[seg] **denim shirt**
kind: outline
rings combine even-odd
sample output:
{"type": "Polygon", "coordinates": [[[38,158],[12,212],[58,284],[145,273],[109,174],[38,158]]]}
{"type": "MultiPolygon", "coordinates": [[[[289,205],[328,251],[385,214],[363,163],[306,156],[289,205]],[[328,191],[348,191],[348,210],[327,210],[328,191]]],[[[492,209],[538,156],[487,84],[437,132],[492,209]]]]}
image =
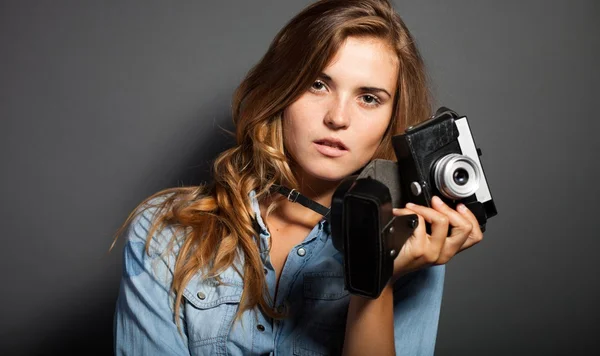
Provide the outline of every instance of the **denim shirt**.
{"type": "MultiPolygon", "coordinates": [[[[203,279],[199,271],[188,283],[183,293],[184,300],[178,316],[181,333],[174,320],[174,295],[170,290],[175,259],[183,236],[176,236],[174,230],[168,227],[152,235],[149,253],[145,251],[146,238],[153,218],[153,209],[146,209],[131,224],[127,233],[124,254],[123,272],[114,320],[114,341],[116,355],[341,355],[344,338],[346,318],[350,295],[344,286],[343,257],[333,246],[328,222],[322,219],[301,243],[292,248],[282,269],[278,287],[268,250],[269,233],[261,217],[257,200],[253,191],[250,198],[259,228],[258,240],[268,289],[276,308],[287,313],[287,317],[281,320],[274,320],[268,317],[258,308],[244,312],[240,318],[234,321],[241,299],[243,281],[232,266],[220,275],[221,283],[212,278],[203,279]],[[168,243],[174,237],[174,243],[168,243]]],[[[422,269],[404,276],[394,285],[394,332],[396,353],[404,355],[433,355],[441,303],[445,269],[443,265],[422,269]]]]}

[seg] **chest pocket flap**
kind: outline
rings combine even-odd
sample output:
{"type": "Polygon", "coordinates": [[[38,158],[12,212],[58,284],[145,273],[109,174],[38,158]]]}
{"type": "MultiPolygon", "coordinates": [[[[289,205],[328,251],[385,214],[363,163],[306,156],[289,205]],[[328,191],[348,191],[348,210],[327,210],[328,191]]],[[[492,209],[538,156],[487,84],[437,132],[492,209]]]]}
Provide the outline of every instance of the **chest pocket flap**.
{"type": "Polygon", "coordinates": [[[220,281],[215,278],[202,279],[199,273],[192,278],[186,287],[183,294],[186,300],[195,307],[199,309],[204,309],[213,308],[221,304],[228,303],[239,303],[240,301],[243,289],[243,280],[233,268],[229,268],[219,276],[220,281]]]}
{"type": "Polygon", "coordinates": [[[239,306],[243,289],[243,283],[241,277],[237,278],[228,270],[220,275],[220,281],[214,278],[202,279],[199,273],[190,280],[183,293],[187,305],[185,309],[185,316],[190,348],[194,350],[195,354],[216,354],[216,350],[225,348],[227,337],[230,331],[236,311],[239,306]]]}

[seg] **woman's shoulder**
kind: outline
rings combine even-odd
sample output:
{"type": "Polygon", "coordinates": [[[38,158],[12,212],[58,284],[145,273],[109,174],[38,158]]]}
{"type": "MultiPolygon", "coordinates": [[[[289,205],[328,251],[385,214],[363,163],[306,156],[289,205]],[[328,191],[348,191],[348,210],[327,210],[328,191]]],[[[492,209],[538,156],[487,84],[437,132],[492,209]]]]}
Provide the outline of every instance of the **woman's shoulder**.
{"type": "Polygon", "coordinates": [[[122,273],[125,282],[139,287],[144,285],[150,290],[159,292],[170,290],[180,248],[185,240],[185,231],[173,224],[162,224],[162,215],[168,212],[169,207],[167,203],[168,195],[156,195],[148,198],[138,205],[128,220],[125,231],[122,237],[124,241],[123,252],[123,268],[122,273]]]}
{"type": "Polygon", "coordinates": [[[169,205],[165,205],[170,195],[164,194],[147,199],[137,207],[131,220],[127,227],[127,231],[124,237],[126,244],[142,245],[147,248],[147,254],[151,256],[166,255],[164,254],[176,255],[179,248],[185,237],[184,229],[173,224],[165,223],[161,223],[163,215],[168,212],[169,205]]]}
{"type": "MultiPolygon", "coordinates": [[[[161,217],[168,212],[169,205],[164,205],[169,196],[161,196],[151,199],[137,208],[134,217],[130,223],[125,237],[124,260],[124,277],[128,279],[135,278],[137,283],[146,282],[151,283],[158,282],[162,289],[169,290],[173,281],[173,277],[177,274],[176,265],[187,263],[183,261],[176,262],[180,259],[180,251],[185,244],[187,239],[191,238],[189,227],[185,229],[175,224],[161,224],[161,217]]],[[[238,271],[243,270],[243,256],[239,255],[235,262],[235,266],[230,266],[218,272],[218,279],[213,276],[208,276],[209,266],[196,266],[183,288],[183,296],[195,305],[203,305],[213,303],[215,298],[228,297],[230,292],[235,296],[241,292],[243,281],[238,271]],[[197,299],[198,290],[213,297],[204,299],[197,299]]],[[[184,248],[184,255],[188,256],[191,251],[184,248]]]]}

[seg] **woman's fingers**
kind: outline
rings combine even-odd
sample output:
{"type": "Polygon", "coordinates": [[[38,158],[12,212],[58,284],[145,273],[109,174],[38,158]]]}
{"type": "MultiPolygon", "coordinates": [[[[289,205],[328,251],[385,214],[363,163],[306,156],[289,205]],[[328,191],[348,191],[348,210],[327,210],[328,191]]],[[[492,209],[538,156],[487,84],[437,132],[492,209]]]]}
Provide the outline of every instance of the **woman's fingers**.
{"type": "Polygon", "coordinates": [[[466,219],[472,223],[472,229],[469,234],[465,242],[463,243],[458,252],[462,251],[482,241],[483,237],[483,232],[482,232],[478,221],[474,214],[463,204],[459,204],[457,207],[457,211],[466,219]]]}
{"type": "Polygon", "coordinates": [[[446,263],[461,250],[473,228],[472,222],[455,210],[451,208],[435,195],[432,199],[432,205],[434,209],[447,216],[452,227],[451,234],[448,239],[441,254],[439,263],[446,263]]]}
{"type": "Polygon", "coordinates": [[[432,204],[434,209],[447,216],[452,227],[452,231],[449,237],[452,238],[458,236],[465,235],[465,239],[473,227],[471,221],[460,214],[455,210],[451,208],[446,204],[438,197],[434,196],[432,199],[432,204]]]}
{"type": "MultiPolygon", "coordinates": [[[[439,248],[433,246],[429,237],[427,234],[425,221],[422,215],[417,214],[419,222],[412,234],[404,244],[400,252],[399,257],[394,260],[394,275],[398,276],[423,267],[423,266],[432,264],[437,259],[439,248]]],[[[393,209],[394,215],[399,216],[413,214],[416,212],[405,208],[400,209],[393,209]]]]}
{"type": "Polygon", "coordinates": [[[419,224],[403,248],[404,255],[410,260],[405,261],[403,267],[416,268],[431,264],[445,264],[458,253],[481,241],[483,237],[478,221],[472,212],[462,204],[458,205],[455,210],[446,204],[438,197],[434,197],[431,202],[432,208],[408,203],[404,209],[394,209],[393,213],[398,216],[416,213],[419,218],[419,224]],[[425,221],[431,225],[431,235],[426,234],[425,221]],[[448,236],[449,227],[452,227],[450,236],[448,236]]]}
{"type": "Polygon", "coordinates": [[[426,207],[409,203],[405,206],[410,210],[423,217],[425,221],[431,224],[431,230],[430,239],[432,244],[440,251],[445,242],[448,233],[449,221],[447,216],[431,208],[426,207]]]}
{"type": "Polygon", "coordinates": [[[407,209],[395,209],[403,214],[416,213],[426,221],[431,224],[431,238],[439,248],[443,245],[443,249],[440,253],[438,264],[442,264],[448,261],[459,252],[464,250],[474,245],[482,240],[483,236],[477,219],[471,211],[462,204],[458,205],[455,210],[442,201],[439,197],[434,196],[431,201],[432,208],[411,204],[407,204],[407,209]],[[451,227],[451,235],[448,237],[448,226],[451,227]],[[440,244],[441,239],[446,240],[440,244]]]}

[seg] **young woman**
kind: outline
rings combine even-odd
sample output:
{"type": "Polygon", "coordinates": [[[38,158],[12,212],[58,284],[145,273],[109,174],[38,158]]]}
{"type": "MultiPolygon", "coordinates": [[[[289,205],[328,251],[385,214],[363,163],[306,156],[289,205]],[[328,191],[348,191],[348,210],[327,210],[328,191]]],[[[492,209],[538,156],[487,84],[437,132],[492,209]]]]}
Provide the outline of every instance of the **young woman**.
{"type": "Polygon", "coordinates": [[[433,354],[442,295],[445,263],[459,252],[482,240],[482,233],[472,212],[460,205],[455,211],[434,197],[432,208],[412,205],[394,211],[395,215],[418,214],[421,222],[394,261],[394,276],[376,300],[348,294],[344,287],[342,255],[332,246],[330,226],[322,216],[271,190],[282,184],[327,207],[339,182],[375,158],[394,159],[390,137],[431,116],[422,60],[407,28],[387,0],[325,0],[312,4],[291,20],[276,36],[264,57],[248,74],[235,93],[233,107],[237,144],[216,158],[212,185],[163,190],[146,199],[128,218],[120,232],[127,226],[123,276],[115,316],[115,350],[117,354],[163,355],[234,355],[259,354],[333,355],[433,354]],[[431,224],[431,235],[425,231],[425,220],[431,224]]]}

